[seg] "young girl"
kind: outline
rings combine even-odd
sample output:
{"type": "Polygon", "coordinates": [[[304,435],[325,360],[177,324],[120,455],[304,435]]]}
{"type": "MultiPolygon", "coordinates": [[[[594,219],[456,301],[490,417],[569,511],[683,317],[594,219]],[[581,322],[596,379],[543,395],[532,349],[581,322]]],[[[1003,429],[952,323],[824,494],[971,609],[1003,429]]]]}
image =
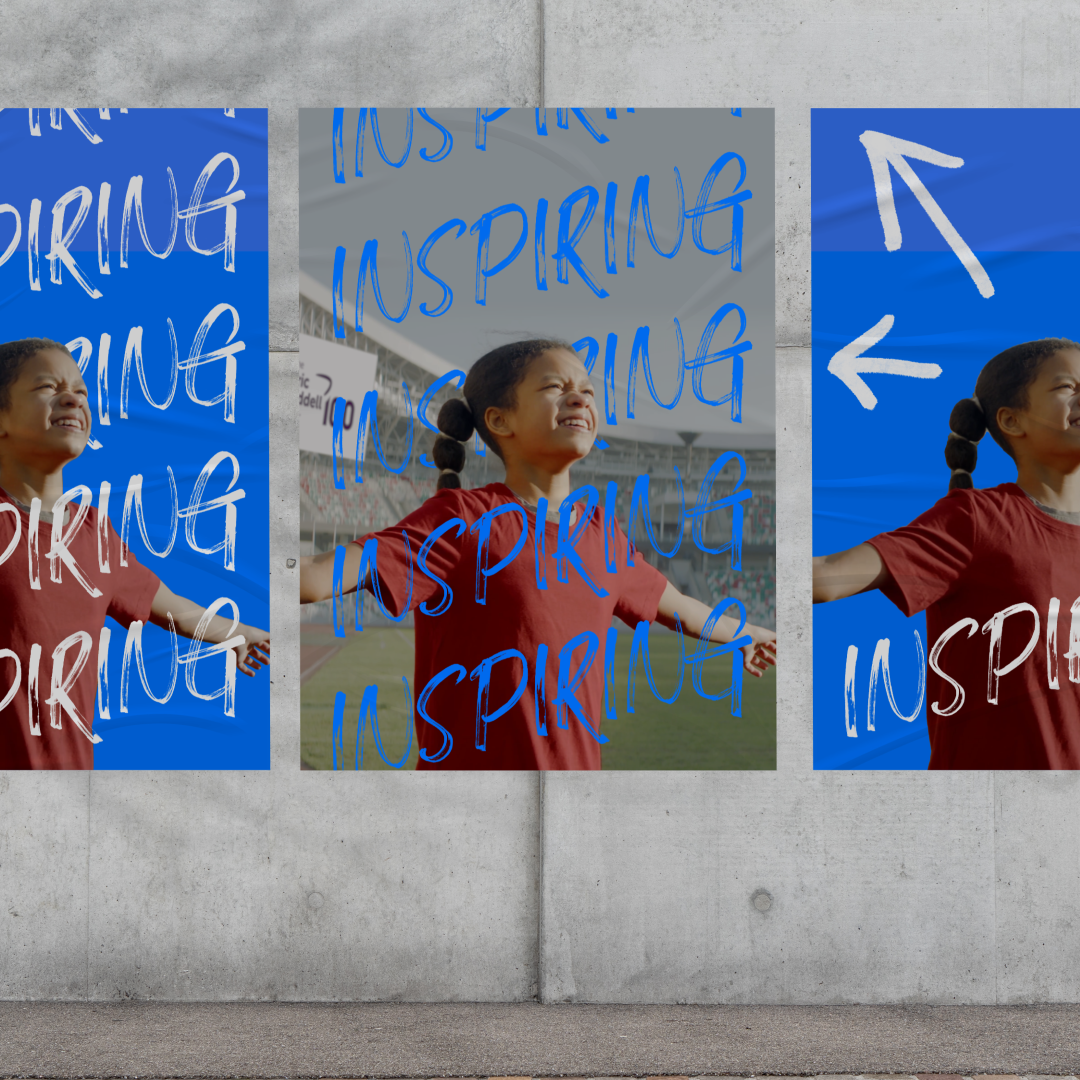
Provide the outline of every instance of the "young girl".
{"type": "Polygon", "coordinates": [[[945,456],[952,473],[949,493],[915,521],[844,552],[813,559],[814,602],[829,601],[878,588],[908,616],[926,610],[928,641],[927,714],[931,749],[930,768],[1080,768],[1080,344],[1055,337],[1017,345],[995,356],[981,371],[973,398],[960,401],[952,411],[945,456]],[[1017,481],[981,491],[971,486],[977,443],[986,430],[1017,463],[1017,481]]]}
{"type": "MultiPolygon", "coordinates": [[[[0,693],[0,769],[93,769],[93,745],[102,738],[92,731],[97,683],[94,656],[107,615],[125,625],[149,621],[193,639],[206,610],[201,605],[177,595],[129,553],[125,566],[120,560],[120,541],[108,519],[98,520],[98,508],[65,489],[62,469],[82,453],[90,437],[91,415],[85,382],[67,347],[46,339],[28,339],[0,344],[0,693]]],[[[251,676],[268,660],[269,634],[215,615],[206,627],[205,642],[232,642],[239,670],[251,676]]]]}
{"type": "MultiPolygon", "coordinates": [[[[712,613],[707,606],[683,595],[639,555],[627,563],[628,540],[616,524],[607,549],[616,571],[606,571],[603,507],[568,506],[561,533],[572,547],[559,560],[560,507],[571,493],[570,467],[590,453],[599,419],[589,376],[571,347],[559,341],[533,340],[506,345],[483,356],[470,370],[460,399],[449,400],[439,412],[434,458],[441,471],[436,494],[396,526],[377,533],[377,573],[365,572],[363,584],[395,615],[416,607],[416,724],[422,769],[600,769],[604,691],[603,647],[614,614],[634,628],[642,619],[673,627],[677,616],[687,637],[687,653],[712,613]],[[473,428],[506,465],[506,482],[463,490],[458,477],[473,428]],[[487,532],[486,553],[477,551],[487,532]]],[[[333,596],[334,552],[301,560],[301,603],[333,596]]],[[[775,633],[747,624],[743,666],[757,677],[775,660],[775,633]]],[[[347,547],[341,588],[356,590],[366,536],[347,547]]],[[[739,628],[738,620],[722,616],[712,628],[711,641],[731,642],[739,628]]]]}

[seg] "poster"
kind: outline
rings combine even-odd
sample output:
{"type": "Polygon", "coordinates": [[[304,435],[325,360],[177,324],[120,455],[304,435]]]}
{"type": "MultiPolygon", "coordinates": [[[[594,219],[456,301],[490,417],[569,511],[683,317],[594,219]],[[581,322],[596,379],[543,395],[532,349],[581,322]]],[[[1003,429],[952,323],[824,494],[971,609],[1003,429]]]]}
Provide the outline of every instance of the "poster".
{"type": "Polygon", "coordinates": [[[269,676],[249,646],[268,639],[268,315],[266,110],[93,108],[0,110],[0,142],[7,167],[0,185],[0,591],[3,622],[0,661],[0,768],[258,769],[269,768],[269,676]],[[11,343],[42,338],[55,344],[21,350],[11,343]]]}
{"type": "MultiPolygon", "coordinates": [[[[744,673],[742,643],[775,636],[775,443],[773,133],[772,110],[498,109],[339,109],[300,113],[301,340],[354,362],[356,388],[313,406],[308,383],[300,385],[302,415],[324,413],[318,449],[301,437],[302,685],[302,767],[314,769],[511,768],[775,768],[775,667],[744,673]],[[470,392],[463,381],[479,359],[531,340],[557,343],[521,368],[523,380],[554,358],[559,422],[581,423],[589,446],[569,469],[571,497],[548,505],[550,525],[538,527],[539,502],[510,484],[527,452],[505,461],[473,428],[465,435],[459,494],[436,493],[435,426],[443,404],[470,392]],[[727,644],[653,622],[664,579],[708,616],[734,619],[727,644]],[[570,522],[610,531],[597,568],[574,556],[570,522]],[[347,561],[369,551],[377,588],[350,593],[347,561]],[[503,559],[488,559],[487,536],[518,530],[503,559]],[[545,590],[546,613],[531,637],[533,601],[545,590]],[[381,561],[404,570],[400,599],[381,561]],[[322,567],[319,589],[306,590],[305,569],[322,567]],[[461,533],[445,541],[443,526],[460,513],[461,533]],[[375,356],[374,389],[358,395],[375,356]],[[437,553],[447,575],[430,572],[437,553]]],[[[526,415],[515,389],[499,421],[526,415]]]]}
{"type": "Polygon", "coordinates": [[[813,111],[813,436],[815,595],[814,640],[814,761],[824,769],[1077,768],[1080,760],[1080,355],[1075,289],[1080,271],[1080,212],[1071,180],[1080,122],[1073,110],[879,110],[813,111]],[[850,552],[848,582],[837,580],[842,552],[850,552]]]}

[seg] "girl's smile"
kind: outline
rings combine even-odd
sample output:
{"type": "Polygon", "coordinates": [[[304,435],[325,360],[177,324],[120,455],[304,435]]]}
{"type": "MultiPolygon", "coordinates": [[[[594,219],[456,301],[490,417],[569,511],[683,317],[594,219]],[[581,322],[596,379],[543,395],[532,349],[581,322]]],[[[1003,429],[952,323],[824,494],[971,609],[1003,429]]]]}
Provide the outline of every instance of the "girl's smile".
{"type": "Polygon", "coordinates": [[[591,430],[591,419],[587,416],[575,416],[567,416],[559,421],[560,426],[579,428],[586,431],[591,430]]]}

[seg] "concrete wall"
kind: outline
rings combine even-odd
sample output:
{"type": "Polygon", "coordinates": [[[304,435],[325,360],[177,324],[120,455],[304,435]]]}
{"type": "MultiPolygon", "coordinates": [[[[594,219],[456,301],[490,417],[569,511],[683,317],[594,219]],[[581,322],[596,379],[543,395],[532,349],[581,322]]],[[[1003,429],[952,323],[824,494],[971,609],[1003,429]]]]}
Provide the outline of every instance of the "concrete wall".
{"type": "Polygon", "coordinates": [[[199,1],[186,5],[0,3],[0,103],[270,106],[273,430],[273,770],[267,774],[0,775],[0,997],[46,998],[518,1000],[758,1002],[1080,1002],[1075,928],[1080,924],[1080,817],[1076,776],[1044,774],[814,774],[811,769],[809,377],[809,106],[1074,106],[1078,96],[1078,8],[1064,0],[760,0],[458,0],[199,1]],[[296,108],[299,104],[559,104],[775,106],[777,125],[779,623],[781,646],[778,771],[774,774],[337,775],[299,772],[299,698],[295,555],[298,501],[293,403],[297,335],[296,108]],[[761,889],[773,899],[763,912],[750,899],[761,889]]]}

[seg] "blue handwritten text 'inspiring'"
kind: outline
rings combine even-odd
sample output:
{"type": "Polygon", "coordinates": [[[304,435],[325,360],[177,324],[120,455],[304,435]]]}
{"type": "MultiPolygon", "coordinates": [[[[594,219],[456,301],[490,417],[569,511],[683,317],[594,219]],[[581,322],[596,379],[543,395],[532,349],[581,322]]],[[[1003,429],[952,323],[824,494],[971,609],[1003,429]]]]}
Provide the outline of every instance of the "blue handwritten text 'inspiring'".
{"type": "MultiPolygon", "coordinates": [[[[610,741],[586,710],[577,692],[594,663],[601,663],[605,673],[604,714],[607,719],[617,719],[612,681],[616,632],[609,630],[603,643],[595,632],[584,631],[562,645],[554,655],[546,643],[538,643],[531,688],[529,659],[518,649],[504,649],[484,659],[470,673],[461,664],[448,664],[426,683],[415,708],[427,729],[439,735],[439,746],[419,746],[419,758],[434,765],[450,758],[455,739],[440,720],[432,699],[439,690],[443,709],[460,716],[462,703],[449,704],[443,684],[452,689],[467,677],[476,684],[474,749],[485,753],[498,737],[498,720],[524,699],[533,716],[537,736],[548,737],[548,656],[555,655],[555,692],[551,700],[558,729],[569,730],[573,718],[598,745],[610,741]],[[492,671],[499,665],[506,665],[514,688],[503,701],[491,700],[492,671]]],[[[744,668],[737,653],[753,641],[744,631],[747,613],[739,600],[732,598],[722,601],[713,610],[691,652],[685,651],[683,634],[679,626],[678,678],[673,694],[664,698],[656,684],[649,657],[648,622],[640,622],[634,632],[627,688],[627,711],[634,714],[637,668],[640,657],[651,692],[658,701],[671,704],[678,699],[683,686],[685,668],[689,666],[694,692],[709,702],[728,699],[730,715],[740,717],[744,668]],[[706,693],[701,684],[704,661],[734,653],[730,684],[718,694],[706,693]],[[709,636],[726,609],[733,605],[738,609],[739,625],[729,642],[714,645],[709,636]]],[[[363,692],[357,723],[354,768],[363,768],[364,729],[368,718],[379,757],[391,768],[401,769],[408,759],[413,737],[413,717],[408,682],[403,678],[408,711],[408,741],[400,759],[391,761],[383,746],[378,719],[378,685],[368,685],[363,692]]],[[[340,690],[335,697],[333,728],[334,769],[344,768],[344,731],[346,694],[340,690]]]]}

